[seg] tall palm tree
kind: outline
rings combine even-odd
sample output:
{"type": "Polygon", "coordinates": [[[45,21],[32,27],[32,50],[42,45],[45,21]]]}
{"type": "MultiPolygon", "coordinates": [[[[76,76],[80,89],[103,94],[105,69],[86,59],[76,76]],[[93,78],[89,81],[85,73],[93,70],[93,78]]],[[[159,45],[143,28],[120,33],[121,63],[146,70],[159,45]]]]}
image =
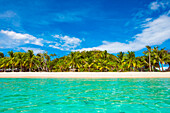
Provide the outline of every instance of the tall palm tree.
{"type": "Polygon", "coordinates": [[[161,51],[158,50],[158,45],[156,48],[155,46],[152,50],[154,51],[152,51],[154,56],[153,63],[154,67],[158,67],[160,72],[160,62],[159,64],[160,61],[161,51]]]}
{"type": "Polygon", "coordinates": [[[28,64],[27,65],[29,69],[29,72],[31,72],[33,65],[36,59],[35,60],[35,56],[32,50],[28,50],[26,54],[27,56],[25,61],[24,64],[28,64]]]}
{"type": "Polygon", "coordinates": [[[146,46],[147,50],[149,54],[148,57],[149,55],[149,70],[151,73],[151,47],[150,46],[146,46]]]}
{"type": "Polygon", "coordinates": [[[10,59],[8,63],[8,67],[10,65],[12,65],[12,72],[14,72],[14,68],[15,62],[14,52],[13,51],[9,51],[8,54],[10,57],[10,59]]]}

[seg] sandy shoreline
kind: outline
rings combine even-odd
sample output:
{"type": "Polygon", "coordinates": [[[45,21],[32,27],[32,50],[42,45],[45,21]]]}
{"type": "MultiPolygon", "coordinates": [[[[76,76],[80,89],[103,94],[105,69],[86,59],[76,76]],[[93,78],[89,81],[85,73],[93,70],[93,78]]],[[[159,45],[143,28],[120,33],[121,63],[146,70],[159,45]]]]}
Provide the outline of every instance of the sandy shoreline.
{"type": "Polygon", "coordinates": [[[0,78],[170,78],[170,72],[1,72],[0,74],[0,78]]]}

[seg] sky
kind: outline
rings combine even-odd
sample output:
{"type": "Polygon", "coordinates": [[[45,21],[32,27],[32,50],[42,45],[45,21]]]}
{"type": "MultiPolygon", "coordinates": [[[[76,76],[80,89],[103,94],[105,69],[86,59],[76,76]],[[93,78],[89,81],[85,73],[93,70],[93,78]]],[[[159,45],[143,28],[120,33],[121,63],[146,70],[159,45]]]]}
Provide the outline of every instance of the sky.
{"type": "Polygon", "coordinates": [[[16,52],[18,51],[25,52],[28,50],[34,50],[34,54],[46,52],[47,50],[49,54],[54,53],[61,57],[68,54],[72,51],[95,50],[107,50],[108,53],[115,54],[121,51],[124,52],[130,51],[134,51],[138,57],[139,56],[142,55],[142,51],[146,50],[145,46],[148,45],[153,47],[158,46],[161,48],[167,47],[165,48],[170,51],[170,0],[0,0],[0,52],[7,54],[8,51],[12,51],[16,52]]]}

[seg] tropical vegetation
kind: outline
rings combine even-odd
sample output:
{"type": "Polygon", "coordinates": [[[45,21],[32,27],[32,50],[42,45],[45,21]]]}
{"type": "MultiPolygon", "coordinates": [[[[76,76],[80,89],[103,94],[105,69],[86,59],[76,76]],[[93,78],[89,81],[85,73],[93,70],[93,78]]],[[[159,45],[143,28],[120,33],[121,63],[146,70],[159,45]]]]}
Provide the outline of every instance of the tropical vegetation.
{"type": "MultiPolygon", "coordinates": [[[[126,52],[128,53],[120,52],[117,55],[109,54],[106,50],[104,51],[95,50],[91,51],[81,51],[83,52],[78,51],[72,52],[66,56],[60,57],[60,58],[55,54],[48,54],[47,52],[43,53],[33,54],[35,53],[31,50],[26,51],[28,52],[17,52],[9,51],[7,56],[4,55],[4,53],[0,52],[0,69],[5,72],[8,71],[32,72],[67,72],[71,71],[76,72],[121,72],[132,71],[136,72],[141,71],[148,71],[152,72],[161,71],[165,71],[163,67],[164,64],[169,64],[170,66],[170,54],[165,48],[161,49],[157,47],[151,48],[150,46],[146,46],[147,50],[143,52],[143,56],[135,56],[135,52],[131,51],[126,52]]],[[[166,71],[170,70],[170,68],[169,67],[166,71]]]]}

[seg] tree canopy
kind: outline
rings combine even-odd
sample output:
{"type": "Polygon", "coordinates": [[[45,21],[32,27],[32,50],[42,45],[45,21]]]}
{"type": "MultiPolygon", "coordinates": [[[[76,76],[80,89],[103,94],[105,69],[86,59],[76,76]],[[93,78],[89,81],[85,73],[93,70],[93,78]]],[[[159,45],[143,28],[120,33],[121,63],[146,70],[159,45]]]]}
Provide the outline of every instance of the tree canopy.
{"type": "MultiPolygon", "coordinates": [[[[153,50],[150,46],[146,46],[147,50],[143,52],[143,56],[139,56],[137,57],[135,56],[135,52],[131,51],[126,52],[128,53],[119,52],[117,55],[109,54],[106,50],[104,51],[95,50],[91,51],[84,51],[80,52],[78,51],[72,52],[66,56],[60,57],[61,58],[56,58],[57,54],[48,54],[47,52],[43,53],[33,54],[35,53],[31,50],[26,51],[28,52],[16,52],[10,51],[8,52],[8,56],[4,56],[4,53],[0,52],[0,67],[1,71],[7,71],[34,72],[38,72],[42,71],[49,72],[67,72],[71,71],[76,72],[74,71],[81,72],[114,72],[139,71],[164,71],[163,65],[166,64],[170,64],[170,54],[165,48],[161,49],[158,49],[158,47],[154,47],[153,50]]],[[[165,71],[169,71],[170,69],[169,68],[165,71]]]]}

